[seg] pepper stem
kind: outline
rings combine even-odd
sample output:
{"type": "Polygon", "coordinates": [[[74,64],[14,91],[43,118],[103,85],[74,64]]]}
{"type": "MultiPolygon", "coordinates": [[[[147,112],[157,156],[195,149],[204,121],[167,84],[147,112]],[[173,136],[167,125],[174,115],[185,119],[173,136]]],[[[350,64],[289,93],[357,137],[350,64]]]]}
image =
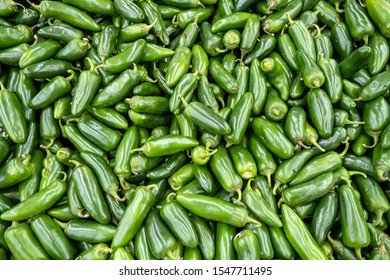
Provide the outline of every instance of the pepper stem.
{"type": "Polygon", "coordinates": [[[315,37],[318,37],[322,35],[321,30],[321,28],[316,24],[312,24],[312,25],[316,30],[317,33],[316,33],[315,37]]]}
{"type": "Polygon", "coordinates": [[[168,194],[166,198],[166,202],[168,203],[174,200],[174,197],[177,195],[175,194],[177,193],[173,192],[169,194],[168,194]]]}
{"type": "Polygon", "coordinates": [[[381,180],[386,181],[388,178],[388,171],[384,170],[379,166],[376,167],[378,176],[381,180]]]}
{"type": "Polygon", "coordinates": [[[68,176],[66,172],[63,171],[59,171],[58,173],[63,175],[62,181],[66,181],[68,176]]]}
{"type": "Polygon", "coordinates": [[[339,155],[340,158],[343,158],[348,151],[349,147],[350,143],[349,145],[348,139],[344,144],[345,144],[345,148],[344,149],[339,155]]]}
{"type": "Polygon", "coordinates": [[[167,257],[171,260],[180,260],[180,257],[174,255],[174,254],[172,250],[168,250],[166,253],[166,257],[167,257]]]}
{"type": "Polygon", "coordinates": [[[69,82],[70,81],[75,77],[75,72],[72,70],[67,70],[67,73],[71,74],[70,75],[70,76],[66,78],[69,82]]]}
{"type": "Polygon", "coordinates": [[[178,21],[175,19],[177,19],[177,15],[173,15],[175,16],[173,17],[171,23],[174,25],[178,25],[178,21]]]}
{"type": "Polygon", "coordinates": [[[315,139],[316,138],[311,138],[310,141],[311,144],[318,148],[321,152],[325,152],[326,150],[319,145],[315,139]]]}
{"type": "Polygon", "coordinates": [[[54,218],[52,219],[63,229],[65,229],[67,224],[68,223],[64,223],[54,218]]]}
{"type": "Polygon", "coordinates": [[[228,51],[228,49],[221,49],[218,47],[214,49],[216,50],[215,51],[218,53],[223,53],[228,51]]]}
{"type": "Polygon", "coordinates": [[[378,210],[376,211],[375,212],[375,218],[372,224],[374,227],[378,225],[380,222],[382,218],[384,212],[382,211],[384,210],[378,210]]]}
{"type": "Polygon", "coordinates": [[[25,154],[21,157],[23,157],[23,159],[22,163],[25,165],[29,164],[29,163],[31,159],[31,155],[29,154],[25,154]]]}
{"type": "Polygon", "coordinates": [[[252,178],[253,179],[249,179],[247,182],[245,190],[250,190],[248,191],[252,190],[251,183],[254,179],[252,178]]]}
{"type": "Polygon", "coordinates": [[[75,160],[69,160],[69,162],[74,164],[76,169],[78,167],[82,165],[83,165],[83,164],[75,160]]]}
{"type": "Polygon", "coordinates": [[[182,95],[179,96],[179,97],[181,100],[185,108],[187,108],[189,105],[182,95]]]}
{"type": "Polygon", "coordinates": [[[279,209],[284,201],[283,197],[281,197],[278,202],[277,205],[277,206],[279,209]]]}
{"type": "Polygon", "coordinates": [[[296,142],[298,145],[305,149],[309,149],[309,147],[305,145],[302,141],[303,140],[300,140],[296,142]]]}
{"type": "Polygon", "coordinates": [[[239,188],[236,190],[237,194],[237,200],[236,198],[235,203],[239,203],[242,199],[242,192],[240,188],[239,188]]]}
{"type": "Polygon", "coordinates": [[[133,149],[129,152],[132,153],[137,152],[141,152],[141,153],[145,151],[145,148],[144,147],[140,147],[140,148],[133,149]]]}
{"type": "Polygon", "coordinates": [[[336,2],[335,5],[335,9],[338,13],[342,13],[345,11],[342,9],[340,9],[340,2],[336,2]]]}
{"type": "Polygon", "coordinates": [[[364,259],[361,254],[361,248],[355,248],[355,252],[357,257],[357,259],[361,260],[365,260],[364,259]]]}
{"type": "Polygon", "coordinates": [[[267,181],[268,187],[271,187],[272,186],[271,177],[272,173],[271,175],[271,171],[266,171],[265,176],[267,177],[267,181]]]}
{"type": "Polygon", "coordinates": [[[6,89],[3,83],[1,81],[0,84],[0,91],[2,91],[6,90],[6,89]]]}
{"type": "Polygon", "coordinates": [[[121,198],[115,189],[116,188],[112,188],[108,193],[113,196],[116,200],[121,201],[121,202],[126,201],[126,197],[125,196],[121,198]]]}
{"type": "Polygon", "coordinates": [[[363,144],[363,147],[370,149],[375,147],[377,145],[379,137],[379,134],[376,134],[372,135],[372,136],[374,140],[374,143],[371,145],[369,145],[363,144]]]}
{"type": "Polygon", "coordinates": [[[275,184],[272,191],[274,196],[275,195],[277,194],[277,189],[280,187],[281,183],[280,181],[276,179],[275,184]]]}
{"type": "Polygon", "coordinates": [[[347,125],[361,124],[363,125],[366,123],[363,121],[352,121],[348,119],[345,121],[346,126],[347,125]]]}
{"type": "Polygon", "coordinates": [[[367,175],[365,173],[357,171],[348,171],[349,175],[349,176],[360,175],[364,177],[365,178],[367,178],[367,175]]]}
{"type": "Polygon", "coordinates": [[[252,223],[260,227],[261,226],[262,226],[261,222],[249,216],[247,216],[246,221],[245,219],[246,223],[252,223]]]}
{"type": "Polygon", "coordinates": [[[47,149],[51,147],[52,147],[55,142],[55,139],[53,138],[48,140],[50,141],[47,145],[43,145],[43,148],[47,148],[47,149]]]}

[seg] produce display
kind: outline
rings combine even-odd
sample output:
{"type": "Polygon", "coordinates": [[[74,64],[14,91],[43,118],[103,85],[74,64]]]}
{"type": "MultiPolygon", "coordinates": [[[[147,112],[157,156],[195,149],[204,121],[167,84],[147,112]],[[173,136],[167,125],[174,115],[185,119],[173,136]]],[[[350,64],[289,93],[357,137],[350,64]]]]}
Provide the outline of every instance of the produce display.
{"type": "Polygon", "coordinates": [[[390,260],[390,99],[390,0],[94,0],[32,1],[0,0],[0,260],[295,260],[390,260]]]}

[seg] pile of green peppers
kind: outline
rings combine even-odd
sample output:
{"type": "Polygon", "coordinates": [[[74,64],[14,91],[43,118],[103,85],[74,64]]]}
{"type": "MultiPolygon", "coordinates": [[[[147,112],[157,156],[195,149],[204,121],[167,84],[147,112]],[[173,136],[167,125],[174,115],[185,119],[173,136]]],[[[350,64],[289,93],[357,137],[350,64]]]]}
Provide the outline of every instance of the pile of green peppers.
{"type": "Polygon", "coordinates": [[[21,260],[44,259],[67,260],[248,260],[294,259],[311,260],[389,260],[390,248],[390,107],[389,102],[390,74],[389,52],[390,34],[390,2],[385,0],[94,0],[32,1],[0,0],[0,259],[21,260]]]}

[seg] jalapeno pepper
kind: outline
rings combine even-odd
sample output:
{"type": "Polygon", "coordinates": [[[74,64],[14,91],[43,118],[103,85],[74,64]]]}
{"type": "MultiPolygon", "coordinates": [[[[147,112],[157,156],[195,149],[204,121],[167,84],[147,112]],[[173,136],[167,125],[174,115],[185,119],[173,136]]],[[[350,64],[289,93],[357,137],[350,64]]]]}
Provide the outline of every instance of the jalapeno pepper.
{"type": "Polygon", "coordinates": [[[234,260],[236,255],[234,245],[234,238],[236,234],[236,228],[233,226],[229,224],[222,222],[217,222],[216,224],[215,243],[215,260],[234,260]]]}
{"type": "Polygon", "coordinates": [[[33,39],[33,33],[31,29],[27,26],[22,24],[17,24],[19,25],[11,26],[0,26],[0,49],[4,49],[17,46],[23,43],[28,43],[32,41],[33,39]]]}
{"type": "Polygon", "coordinates": [[[16,94],[6,89],[2,83],[0,83],[0,101],[3,105],[0,110],[0,121],[4,127],[7,133],[13,142],[22,144],[26,142],[28,136],[27,133],[27,127],[25,115],[22,106],[18,100],[16,94]]]}
{"type": "Polygon", "coordinates": [[[114,250],[110,249],[106,243],[99,243],[87,249],[82,251],[76,258],[76,260],[106,260],[112,252],[114,250]]]}
{"type": "Polygon", "coordinates": [[[294,211],[287,205],[283,203],[282,208],[282,213],[283,229],[285,232],[288,239],[291,243],[294,248],[302,259],[311,260],[317,259],[318,260],[327,260],[328,258],[325,254],[320,248],[314,239],[309,230],[304,223],[294,211]]]}
{"type": "Polygon", "coordinates": [[[294,249],[287,238],[282,228],[269,227],[269,232],[274,251],[275,256],[277,259],[286,260],[291,260],[295,259],[296,255],[296,253],[294,249]]]}
{"type": "Polygon", "coordinates": [[[6,231],[4,237],[7,244],[11,252],[17,260],[46,260],[50,259],[50,258],[34,234],[30,227],[27,223],[22,223],[14,222],[6,231]]]}
{"type": "Polygon", "coordinates": [[[390,38],[390,26],[387,20],[390,14],[390,6],[388,2],[383,0],[378,1],[368,0],[366,3],[366,8],[370,17],[371,20],[376,24],[380,31],[386,38],[390,38]]]}
{"type": "Polygon", "coordinates": [[[262,25],[265,32],[266,33],[276,33],[282,30],[284,26],[288,23],[288,19],[287,15],[292,19],[293,19],[298,16],[302,9],[303,5],[303,1],[299,0],[299,1],[290,2],[288,5],[281,9],[267,16],[262,25]]]}
{"type": "Polygon", "coordinates": [[[13,158],[6,162],[0,169],[0,189],[9,187],[14,185],[30,177],[32,173],[32,168],[30,162],[31,156],[28,154],[21,157],[13,158]]]}
{"type": "Polygon", "coordinates": [[[184,207],[191,212],[201,217],[230,224],[234,226],[240,227],[244,226],[247,222],[253,222],[258,224],[259,222],[248,216],[248,211],[244,208],[240,206],[235,205],[232,203],[219,199],[203,195],[191,194],[178,194],[176,197],[177,201],[184,207]]]}

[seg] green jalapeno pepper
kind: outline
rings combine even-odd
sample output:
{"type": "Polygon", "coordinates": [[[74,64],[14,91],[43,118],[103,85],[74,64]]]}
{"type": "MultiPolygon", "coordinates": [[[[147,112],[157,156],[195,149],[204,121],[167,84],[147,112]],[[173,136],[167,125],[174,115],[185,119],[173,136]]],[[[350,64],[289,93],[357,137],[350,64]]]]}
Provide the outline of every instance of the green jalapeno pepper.
{"type": "Polygon", "coordinates": [[[299,0],[299,1],[290,2],[288,5],[281,9],[267,16],[262,25],[265,33],[276,33],[282,30],[284,26],[288,23],[288,18],[289,16],[292,20],[293,19],[298,16],[302,9],[303,5],[303,1],[299,0]]]}
{"type": "Polygon", "coordinates": [[[281,209],[282,211],[282,215],[283,229],[286,233],[286,237],[302,259],[311,260],[327,260],[328,258],[325,254],[320,248],[311,234],[309,230],[304,223],[294,211],[287,205],[283,204],[281,209]]]}
{"type": "Polygon", "coordinates": [[[32,168],[30,162],[31,156],[28,154],[21,157],[13,158],[6,162],[0,169],[0,189],[9,187],[14,185],[30,177],[32,173],[32,168]]]}
{"type": "Polygon", "coordinates": [[[371,22],[367,14],[366,10],[355,1],[353,0],[346,0],[344,4],[345,15],[345,19],[349,29],[351,33],[352,38],[356,41],[364,40],[367,45],[368,42],[368,37],[370,37],[374,31],[374,26],[371,22]]]}
{"type": "Polygon", "coordinates": [[[258,239],[256,235],[252,230],[248,229],[243,229],[245,230],[241,230],[238,234],[236,234],[233,240],[234,247],[237,254],[237,259],[242,260],[259,260],[260,258],[260,254],[259,243],[258,239]]]}
{"type": "Polygon", "coordinates": [[[277,41],[274,36],[268,34],[264,34],[259,37],[258,41],[253,48],[252,51],[247,54],[244,60],[244,64],[247,65],[251,63],[254,59],[258,59],[261,60],[271,53],[275,48],[277,41]]]}
{"type": "Polygon", "coordinates": [[[27,127],[25,115],[23,111],[23,108],[18,99],[16,94],[6,89],[2,83],[0,83],[0,100],[1,104],[3,104],[0,110],[0,120],[10,138],[13,142],[22,144],[26,142],[28,137],[27,132],[27,127]]]}
{"type": "Polygon", "coordinates": [[[270,237],[274,251],[275,256],[277,259],[286,260],[290,260],[295,259],[296,253],[294,249],[287,238],[282,228],[269,227],[269,231],[270,237]]]}
{"type": "Polygon", "coordinates": [[[370,241],[370,237],[367,225],[364,219],[363,214],[362,207],[354,192],[353,188],[347,185],[343,185],[338,188],[340,203],[340,209],[341,221],[342,237],[343,243],[347,246],[355,249],[358,259],[362,259],[361,253],[361,249],[369,245],[370,241]]]}
{"type": "Polygon", "coordinates": [[[4,237],[7,244],[13,256],[18,260],[46,260],[50,259],[49,255],[48,255],[31,229],[31,227],[26,223],[22,223],[14,222],[6,231],[4,237]]]}
{"type": "Polygon", "coordinates": [[[59,24],[51,24],[53,25],[44,26],[40,28],[37,32],[37,34],[45,38],[52,39],[65,43],[67,43],[74,39],[81,39],[85,38],[83,32],[69,25],[59,24]]]}
{"type": "Polygon", "coordinates": [[[184,207],[191,212],[201,217],[230,224],[234,226],[240,227],[244,226],[247,222],[260,223],[248,215],[248,211],[244,208],[225,201],[220,199],[215,198],[197,194],[178,194],[176,197],[177,201],[184,207]]]}
{"type": "Polygon", "coordinates": [[[62,180],[56,180],[46,188],[34,194],[25,200],[16,205],[12,208],[5,212],[1,215],[1,219],[5,220],[14,221],[19,221],[27,219],[37,215],[47,210],[57,202],[65,193],[67,189],[67,184],[62,180]]]}
{"type": "Polygon", "coordinates": [[[252,129],[254,132],[260,139],[263,143],[271,152],[277,156],[282,159],[287,159],[291,157],[294,153],[294,149],[292,144],[285,135],[285,133],[278,128],[276,123],[260,117],[256,118],[252,121],[252,129]]]}
{"type": "Polygon", "coordinates": [[[76,260],[106,260],[112,252],[113,250],[109,248],[107,244],[103,243],[99,243],[87,249],[82,251],[76,258],[76,260]]]}
{"type": "Polygon", "coordinates": [[[371,20],[376,24],[383,36],[384,36],[389,39],[390,35],[390,26],[387,20],[387,19],[390,14],[390,6],[388,2],[383,0],[378,1],[368,0],[366,3],[366,8],[370,17],[371,20]]]}
{"type": "Polygon", "coordinates": [[[236,234],[236,228],[233,226],[229,224],[222,222],[217,222],[216,224],[215,243],[215,260],[234,260],[236,255],[234,245],[234,238],[236,234]]]}
{"type": "Polygon", "coordinates": [[[11,26],[0,26],[0,49],[5,49],[17,46],[23,43],[28,43],[32,41],[33,39],[33,35],[32,28],[31,30],[28,26],[21,24],[17,24],[19,25],[11,26]]]}
{"type": "Polygon", "coordinates": [[[73,260],[76,255],[76,248],[70,242],[66,237],[60,226],[53,220],[47,215],[44,214],[34,218],[30,223],[31,228],[34,233],[40,242],[42,246],[52,259],[57,260],[73,260]],[[55,242],[52,241],[55,240],[55,242]]]}

